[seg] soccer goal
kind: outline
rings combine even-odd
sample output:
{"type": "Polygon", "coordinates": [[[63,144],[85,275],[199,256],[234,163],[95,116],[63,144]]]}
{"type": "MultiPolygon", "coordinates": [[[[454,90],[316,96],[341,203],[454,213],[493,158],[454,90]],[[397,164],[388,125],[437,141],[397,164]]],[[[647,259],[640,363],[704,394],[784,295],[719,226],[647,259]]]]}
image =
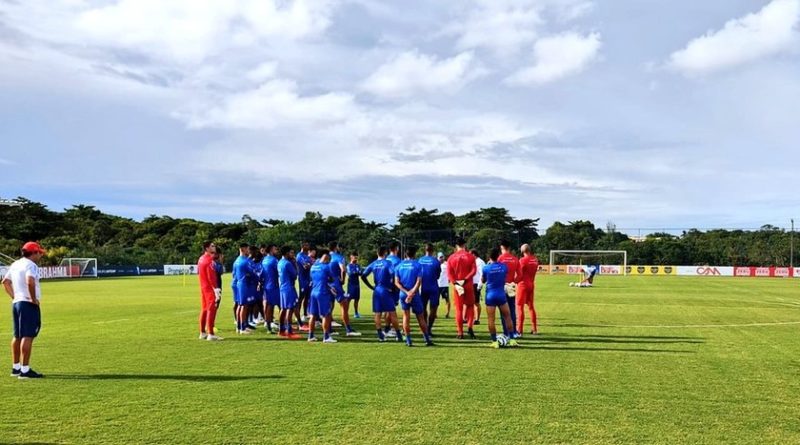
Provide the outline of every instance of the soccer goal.
{"type": "Polygon", "coordinates": [[[63,258],[60,264],[60,267],[66,267],[66,276],[71,278],[98,277],[97,264],[97,258],[63,258]]]}
{"type": "Polygon", "coordinates": [[[583,274],[583,265],[592,264],[599,265],[599,274],[627,275],[627,251],[621,250],[550,250],[550,269],[549,273],[552,274],[558,269],[557,265],[562,264],[567,264],[565,272],[568,274],[583,274]],[[558,261],[565,261],[560,263],[558,261]],[[621,259],[621,266],[619,262],[621,259]]]}

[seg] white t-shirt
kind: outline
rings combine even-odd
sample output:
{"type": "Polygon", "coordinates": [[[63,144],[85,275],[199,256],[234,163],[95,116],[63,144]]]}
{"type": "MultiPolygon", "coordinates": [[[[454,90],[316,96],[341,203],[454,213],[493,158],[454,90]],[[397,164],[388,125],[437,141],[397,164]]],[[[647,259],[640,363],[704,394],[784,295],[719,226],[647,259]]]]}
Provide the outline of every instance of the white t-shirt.
{"type": "Polygon", "coordinates": [[[29,292],[28,283],[28,277],[33,277],[35,281],[35,290],[37,300],[41,298],[41,292],[39,280],[39,270],[37,265],[29,259],[23,257],[13,263],[9,268],[4,278],[11,281],[14,294],[13,303],[22,302],[31,302],[32,300],[29,292]]]}
{"type": "Polygon", "coordinates": [[[438,280],[438,285],[440,288],[449,286],[449,284],[447,272],[447,264],[448,263],[444,262],[440,264],[441,268],[441,272],[440,276],[438,280]]]}
{"type": "Polygon", "coordinates": [[[481,288],[483,284],[481,283],[483,271],[483,267],[487,264],[479,257],[477,258],[476,259],[476,269],[477,271],[474,277],[474,284],[478,284],[481,288]]]}

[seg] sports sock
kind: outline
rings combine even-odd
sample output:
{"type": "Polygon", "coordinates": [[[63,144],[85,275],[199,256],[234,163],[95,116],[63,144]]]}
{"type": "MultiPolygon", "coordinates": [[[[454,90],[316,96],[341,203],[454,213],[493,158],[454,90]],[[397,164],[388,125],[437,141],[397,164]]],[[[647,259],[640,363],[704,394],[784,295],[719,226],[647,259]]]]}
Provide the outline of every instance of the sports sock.
{"type": "Polygon", "coordinates": [[[26,365],[22,365],[21,367],[21,371],[22,373],[26,373],[29,372],[30,368],[30,367],[26,365]]]}
{"type": "Polygon", "coordinates": [[[14,370],[20,370],[21,368],[21,364],[19,363],[14,363],[12,366],[14,370]]]}
{"type": "Polygon", "coordinates": [[[497,341],[497,337],[496,333],[491,333],[490,335],[491,337],[492,342],[497,341]]]}

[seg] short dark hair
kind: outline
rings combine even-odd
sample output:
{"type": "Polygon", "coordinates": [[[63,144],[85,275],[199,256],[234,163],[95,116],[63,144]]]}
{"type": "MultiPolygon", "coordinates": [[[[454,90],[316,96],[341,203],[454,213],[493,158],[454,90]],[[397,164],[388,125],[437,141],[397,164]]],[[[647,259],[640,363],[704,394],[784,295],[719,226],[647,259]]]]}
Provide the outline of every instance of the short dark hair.
{"type": "Polygon", "coordinates": [[[203,248],[204,250],[209,248],[213,242],[207,240],[203,242],[203,248]]]}
{"type": "Polygon", "coordinates": [[[315,245],[310,245],[309,250],[309,252],[314,251],[315,251],[316,253],[317,249],[315,245]]]}
{"type": "Polygon", "coordinates": [[[500,249],[496,247],[495,247],[490,250],[490,254],[489,255],[491,260],[496,262],[498,259],[500,255],[500,249]]]}
{"type": "Polygon", "coordinates": [[[269,253],[275,246],[276,248],[276,245],[271,243],[269,244],[267,244],[266,248],[269,253]]]}
{"type": "Polygon", "coordinates": [[[431,254],[435,251],[433,244],[429,243],[428,242],[425,246],[425,252],[431,254]]]}
{"type": "Polygon", "coordinates": [[[330,251],[334,251],[338,246],[338,245],[337,241],[332,241],[328,243],[328,250],[330,251]]]}
{"type": "Polygon", "coordinates": [[[318,256],[321,258],[326,255],[330,253],[329,251],[325,249],[322,249],[317,251],[318,256]]]}
{"type": "Polygon", "coordinates": [[[412,244],[413,245],[408,245],[406,248],[406,256],[410,258],[414,258],[416,256],[418,248],[416,246],[412,244]]]}
{"type": "Polygon", "coordinates": [[[400,243],[396,241],[391,241],[388,245],[389,250],[392,251],[396,250],[400,247],[400,243]]]}
{"type": "Polygon", "coordinates": [[[294,248],[288,245],[285,245],[281,247],[280,252],[282,256],[286,256],[289,252],[294,250],[294,248]]]}
{"type": "Polygon", "coordinates": [[[510,249],[511,245],[510,241],[509,241],[506,239],[502,239],[500,242],[500,246],[506,249],[510,249]]]}
{"type": "Polygon", "coordinates": [[[260,243],[259,249],[267,249],[268,247],[268,245],[263,243],[261,245],[260,243]]]}
{"type": "Polygon", "coordinates": [[[359,256],[359,253],[357,251],[354,251],[350,253],[350,256],[357,256],[355,257],[359,256]]]}
{"type": "Polygon", "coordinates": [[[254,245],[248,247],[248,251],[250,255],[250,256],[254,256],[256,253],[260,253],[259,249],[254,245]]]}
{"type": "Polygon", "coordinates": [[[463,246],[466,244],[466,240],[462,237],[456,237],[454,244],[456,246],[463,246]]]}
{"type": "Polygon", "coordinates": [[[387,250],[386,246],[379,246],[377,250],[378,257],[379,256],[385,256],[387,252],[387,250]]]}
{"type": "Polygon", "coordinates": [[[473,256],[479,257],[480,255],[477,249],[471,249],[470,252],[473,256]]]}
{"type": "Polygon", "coordinates": [[[239,246],[240,249],[245,248],[249,248],[249,244],[245,242],[244,243],[240,243],[239,246]]]}

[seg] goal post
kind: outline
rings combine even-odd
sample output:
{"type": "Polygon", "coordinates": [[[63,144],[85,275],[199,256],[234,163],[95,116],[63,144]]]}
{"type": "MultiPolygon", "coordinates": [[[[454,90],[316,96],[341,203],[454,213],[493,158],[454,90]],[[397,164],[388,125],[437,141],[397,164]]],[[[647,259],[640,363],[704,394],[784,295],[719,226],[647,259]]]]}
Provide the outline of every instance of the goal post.
{"type": "Polygon", "coordinates": [[[66,276],[70,278],[98,277],[97,262],[97,258],[63,258],[60,264],[60,267],[66,267],[66,276]]]}
{"type": "Polygon", "coordinates": [[[571,258],[579,258],[581,265],[584,263],[583,259],[588,258],[596,258],[605,260],[608,258],[621,256],[622,260],[622,275],[627,275],[627,251],[621,250],[551,250],[549,260],[550,267],[549,274],[554,274],[557,265],[555,261],[557,256],[561,256],[571,258]]]}

